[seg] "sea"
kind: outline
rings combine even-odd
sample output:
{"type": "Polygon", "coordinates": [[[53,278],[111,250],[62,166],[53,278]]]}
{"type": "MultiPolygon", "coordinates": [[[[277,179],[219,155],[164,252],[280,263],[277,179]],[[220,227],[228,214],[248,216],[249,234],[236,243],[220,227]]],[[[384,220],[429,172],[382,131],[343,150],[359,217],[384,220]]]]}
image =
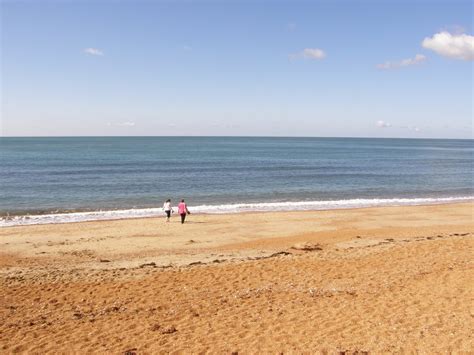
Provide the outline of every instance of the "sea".
{"type": "Polygon", "coordinates": [[[82,137],[24,138],[2,137],[0,141],[0,227],[20,225],[70,222],[155,216],[163,217],[162,204],[169,197],[175,207],[180,199],[185,199],[192,213],[234,213],[260,211],[291,211],[448,203],[474,200],[473,172],[474,140],[413,139],[317,138],[221,137],[82,137]]]}

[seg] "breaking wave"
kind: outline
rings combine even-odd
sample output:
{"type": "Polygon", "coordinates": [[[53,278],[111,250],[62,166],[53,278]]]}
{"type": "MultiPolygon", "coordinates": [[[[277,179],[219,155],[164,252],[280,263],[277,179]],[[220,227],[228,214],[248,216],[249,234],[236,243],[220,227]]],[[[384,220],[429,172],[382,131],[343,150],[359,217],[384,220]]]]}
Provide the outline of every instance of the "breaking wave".
{"type": "MultiPolygon", "coordinates": [[[[251,203],[245,204],[208,205],[190,206],[191,213],[201,214],[223,214],[251,212],[301,211],[343,209],[384,206],[421,205],[473,201],[474,196],[464,196],[462,197],[428,198],[402,198],[380,199],[359,199],[312,201],[285,202],[251,203]]],[[[141,209],[111,210],[104,210],[88,212],[81,212],[29,215],[15,216],[5,216],[0,218],[0,227],[42,224],[71,223],[76,222],[106,220],[110,220],[164,216],[164,214],[161,208],[145,208],[141,209]]]]}

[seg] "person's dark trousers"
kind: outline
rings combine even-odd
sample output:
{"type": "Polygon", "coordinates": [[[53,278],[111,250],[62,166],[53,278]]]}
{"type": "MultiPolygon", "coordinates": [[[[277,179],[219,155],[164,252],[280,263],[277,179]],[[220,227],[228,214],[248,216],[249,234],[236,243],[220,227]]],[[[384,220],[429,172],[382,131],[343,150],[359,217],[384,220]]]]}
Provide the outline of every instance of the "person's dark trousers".
{"type": "Polygon", "coordinates": [[[186,216],[186,214],[180,214],[181,218],[181,223],[183,224],[185,220],[186,216]]]}

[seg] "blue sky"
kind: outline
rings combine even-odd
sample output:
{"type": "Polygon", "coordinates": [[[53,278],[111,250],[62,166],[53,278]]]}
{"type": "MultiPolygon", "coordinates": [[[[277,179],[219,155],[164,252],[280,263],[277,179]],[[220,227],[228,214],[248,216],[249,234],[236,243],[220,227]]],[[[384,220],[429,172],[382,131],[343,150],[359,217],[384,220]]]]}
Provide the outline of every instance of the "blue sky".
{"type": "Polygon", "coordinates": [[[375,1],[180,1],[147,1],[137,2],[101,1],[2,2],[1,135],[7,136],[132,135],[216,135],[414,137],[472,138],[473,63],[472,34],[472,2],[466,1],[375,1]]]}

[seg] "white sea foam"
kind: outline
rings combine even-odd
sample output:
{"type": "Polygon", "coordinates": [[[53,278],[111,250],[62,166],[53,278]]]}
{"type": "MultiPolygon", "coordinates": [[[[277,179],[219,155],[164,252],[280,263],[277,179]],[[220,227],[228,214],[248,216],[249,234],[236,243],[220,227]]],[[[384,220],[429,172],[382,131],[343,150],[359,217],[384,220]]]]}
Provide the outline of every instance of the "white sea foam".
{"type": "MultiPolygon", "coordinates": [[[[321,201],[281,202],[239,204],[217,205],[202,205],[189,207],[192,213],[213,214],[252,212],[289,211],[325,210],[382,206],[419,205],[472,201],[474,196],[466,196],[462,197],[432,198],[421,198],[363,199],[333,200],[321,201]]],[[[88,221],[105,220],[113,220],[120,219],[165,216],[161,208],[147,208],[143,209],[116,210],[54,214],[0,217],[0,227],[41,224],[67,223],[88,221]]]]}

